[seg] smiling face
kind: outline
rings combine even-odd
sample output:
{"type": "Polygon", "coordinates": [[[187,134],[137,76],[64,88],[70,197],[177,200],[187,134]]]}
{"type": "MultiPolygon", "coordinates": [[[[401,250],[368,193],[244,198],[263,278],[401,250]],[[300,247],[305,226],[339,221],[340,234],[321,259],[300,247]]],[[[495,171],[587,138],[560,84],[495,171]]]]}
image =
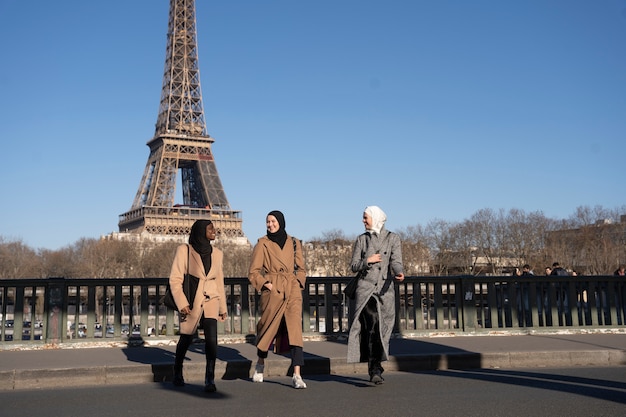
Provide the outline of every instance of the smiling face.
{"type": "Polygon", "coordinates": [[[275,233],[280,229],[280,225],[278,221],[275,216],[271,215],[268,215],[266,219],[266,225],[267,231],[271,233],[275,233]]]}
{"type": "Polygon", "coordinates": [[[211,224],[207,225],[206,230],[206,238],[210,241],[215,240],[216,236],[216,231],[214,226],[211,222],[211,224]]]}
{"type": "Polygon", "coordinates": [[[363,215],[362,221],[364,225],[366,230],[371,229],[373,225],[373,220],[371,216],[368,213],[364,212],[363,215]]]}

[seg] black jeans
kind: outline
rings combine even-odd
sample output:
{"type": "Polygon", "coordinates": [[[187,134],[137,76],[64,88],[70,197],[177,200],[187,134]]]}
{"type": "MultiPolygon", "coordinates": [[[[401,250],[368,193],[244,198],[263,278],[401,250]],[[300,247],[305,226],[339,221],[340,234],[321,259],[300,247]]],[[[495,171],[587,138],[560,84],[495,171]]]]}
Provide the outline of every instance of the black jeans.
{"type": "Polygon", "coordinates": [[[381,360],[383,353],[383,348],[380,333],[380,325],[376,299],[371,297],[359,316],[359,320],[361,325],[360,342],[361,355],[360,358],[361,362],[367,361],[370,375],[376,371],[382,372],[381,360]]]}
{"type": "MultiPolygon", "coordinates": [[[[210,319],[203,317],[201,320],[205,335],[205,352],[206,360],[215,360],[217,356],[217,319],[210,319]]],[[[193,341],[195,335],[187,335],[181,334],[176,348],[175,365],[179,365],[182,366],[189,347],[193,341]]]]}

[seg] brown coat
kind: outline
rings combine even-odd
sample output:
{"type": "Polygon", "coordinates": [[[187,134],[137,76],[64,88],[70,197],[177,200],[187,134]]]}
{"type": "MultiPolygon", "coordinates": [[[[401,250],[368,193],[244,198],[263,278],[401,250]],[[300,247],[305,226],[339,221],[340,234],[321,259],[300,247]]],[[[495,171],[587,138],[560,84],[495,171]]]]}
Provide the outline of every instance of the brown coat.
{"type": "Polygon", "coordinates": [[[258,241],[253,251],[248,277],[251,284],[257,291],[261,292],[260,306],[262,314],[257,326],[257,337],[256,346],[263,351],[267,351],[276,336],[283,318],[286,324],[289,341],[289,345],[303,347],[302,322],[302,292],[306,282],[306,275],[301,242],[289,236],[283,248],[271,240],[266,236],[262,236],[258,241]],[[266,282],[271,282],[273,287],[271,291],[262,288],[266,282]],[[294,258],[298,269],[294,274],[294,258]],[[294,254],[294,239],[296,243],[296,249],[294,254]]]}
{"type": "Polygon", "coordinates": [[[204,273],[204,267],[200,256],[191,245],[184,244],[177,248],[169,279],[172,294],[179,310],[189,304],[182,287],[185,273],[187,273],[188,247],[189,249],[189,266],[188,273],[200,279],[190,315],[180,322],[180,334],[194,334],[203,315],[208,318],[217,318],[209,307],[209,299],[219,299],[219,314],[227,313],[227,305],[224,285],[223,262],[223,251],[213,247],[211,258],[211,268],[207,274],[204,273]]]}

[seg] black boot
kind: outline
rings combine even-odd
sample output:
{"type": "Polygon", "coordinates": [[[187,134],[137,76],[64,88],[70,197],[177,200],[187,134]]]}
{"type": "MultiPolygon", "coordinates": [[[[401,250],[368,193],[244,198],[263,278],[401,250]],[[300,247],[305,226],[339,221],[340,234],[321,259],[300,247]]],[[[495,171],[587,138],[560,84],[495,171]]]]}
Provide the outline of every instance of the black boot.
{"type": "Polygon", "coordinates": [[[185,385],[185,382],[183,376],[183,364],[187,350],[191,343],[192,339],[192,335],[181,335],[177,344],[174,366],[174,372],[173,385],[181,387],[185,385]]]}
{"type": "Polygon", "coordinates": [[[174,370],[173,385],[181,387],[185,385],[184,379],[182,369],[183,371],[183,365],[181,364],[175,364],[174,366],[174,370]]]}
{"type": "Polygon", "coordinates": [[[384,370],[381,365],[380,361],[374,360],[369,360],[369,368],[370,382],[371,382],[377,385],[383,384],[384,378],[382,377],[382,373],[384,370]]]}
{"type": "Polygon", "coordinates": [[[204,391],[209,393],[216,392],[216,386],[214,381],[215,377],[215,362],[217,362],[213,359],[211,360],[207,360],[206,366],[205,377],[205,384],[204,391]]]}
{"type": "Polygon", "coordinates": [[[383,384],[384,379],[382,376],[382,371],[379,367],[378,369],[375,369],[372,373],[370,381],[375,384],[378,385],[383,384]]]}
{"type": "Polygon", "coordinates": [[[215,376],[215,367],[217,355],[217,320],[210,318],[203,318],[203,326],[205,334],[205,350],[206,360],[205,383],[204,391],[209,393],[216,392],[216,388],[214,380],[215,376]]]}

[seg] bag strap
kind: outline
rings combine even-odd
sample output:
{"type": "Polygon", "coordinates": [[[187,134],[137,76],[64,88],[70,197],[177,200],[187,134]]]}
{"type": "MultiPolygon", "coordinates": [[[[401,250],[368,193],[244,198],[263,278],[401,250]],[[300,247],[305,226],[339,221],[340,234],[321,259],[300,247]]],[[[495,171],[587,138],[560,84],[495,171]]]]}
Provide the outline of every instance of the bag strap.
{"type": "Polygon", "coordinates": [[[297,264],[296,261],[297,250],[296,245],[296,239],[292,236],[293,245],[294,249],[294,275],[298,269],[299,269],[297,264]]]}
{"type": "Polygon", "coordinates": [[[188,276],[189,274],[190,251],[189,245],[190,244],[187,244],[188,252],[187,266],[187,270],[185,275],[183,284],[184,284],[186,288],[185,287],[184,291],[187,296],[191,296],[190,291],[191,290],[190,285],[190,280],[188,276]]]}

